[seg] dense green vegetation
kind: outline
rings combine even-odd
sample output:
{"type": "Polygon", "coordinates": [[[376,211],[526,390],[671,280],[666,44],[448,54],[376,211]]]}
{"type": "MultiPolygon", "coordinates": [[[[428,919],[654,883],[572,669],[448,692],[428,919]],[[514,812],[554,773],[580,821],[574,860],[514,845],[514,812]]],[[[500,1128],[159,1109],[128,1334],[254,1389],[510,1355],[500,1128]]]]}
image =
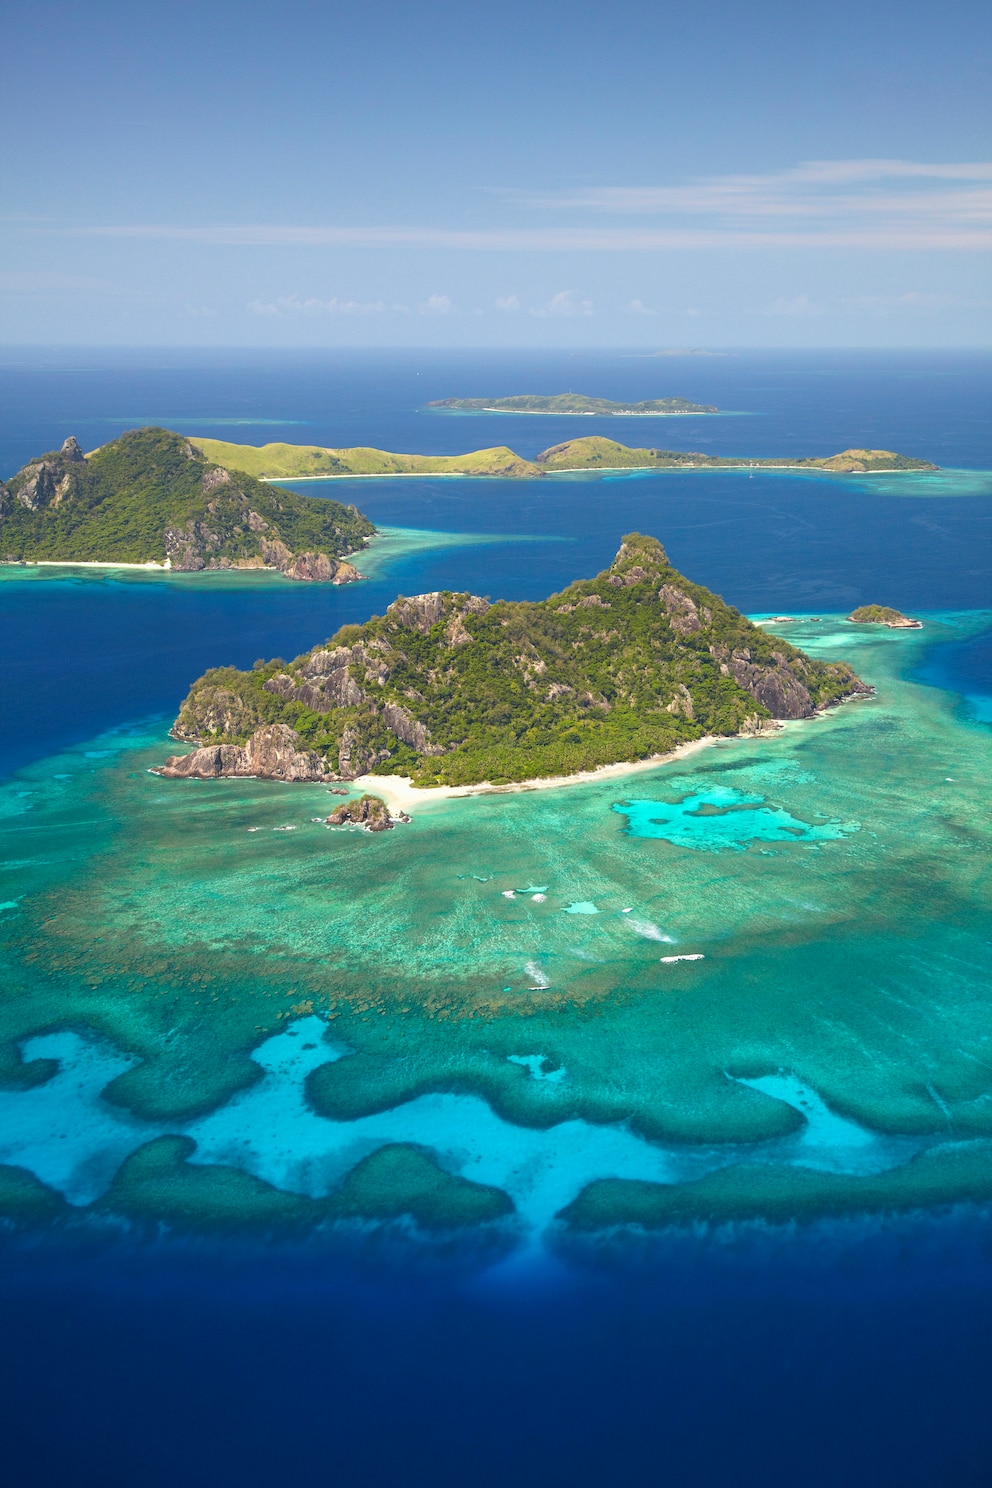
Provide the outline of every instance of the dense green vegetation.
{"type": "Polygon", "coordinates": [[[633,402],[618,402],[569,392],[556,395],[520,395],[491,399],[480,398],[468,399],[452,398],[432,401],[426,405],[431,408],[447,408],[463,411],[493,411],[550,414],[598,414],[603,415],[691,413],[698,414],[710,414],[720,412],[716,406],[699,404],[680,397],[633,402]]]}
{"type": "Polygon", "coordinates": [[[121,562],[171,562],[173,567],[187,569],[269,565],[286,569],[302,554],[324,554],[334,561],[362,547],[376,528],[353,507],[273,488],[242,472],[207,461],[202,452],[179,434],[150,427],[128,433],[84,458],[74,440],[67,440],[61,451],[41,456],[0,487],[0,561],[26,560],[121,562]]]}
{"type": "Polygon", "coordinates": [[[367,772],[409,774],[419,785],[514,781],[575,772],[619,761],[645,759],[706,734],[730,735],[756,728],[770,716],[801,717],[860,688],[849,666],[814,662],[779,638],[766,634],[713,594],[679,575],[656,539],[630,534],[609,569],[541,602],[488,602],[450,592],[394,601],[384,616],[343,628],[327,642],[293,661],[258,662],[251,673],[227,667],[210,671],[192,687],[174,728],[179,739],[242,744],[261,725],[285,722],[346,779],[367,772]]]}
{"type": "Polygon", "coordinates": [[[908,618],[901,612],[894,608],[873,603],[857,608],[847,617],[849,621],[857,623],[869,623],[900,626],[914,626],[920,623],[908,618]]]}

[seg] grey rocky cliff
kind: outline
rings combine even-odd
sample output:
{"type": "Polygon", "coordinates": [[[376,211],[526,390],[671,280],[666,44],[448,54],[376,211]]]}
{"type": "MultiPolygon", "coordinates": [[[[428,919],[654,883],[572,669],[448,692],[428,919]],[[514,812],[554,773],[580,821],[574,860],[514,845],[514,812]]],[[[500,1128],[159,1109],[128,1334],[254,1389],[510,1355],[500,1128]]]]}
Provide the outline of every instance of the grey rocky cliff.
{"type": "Polygon", "coordinates": [[[274,724],[257,729],[244,745],[222,744],[202,747],[185,756],[172,756],[154,772],[164,777],[208,780],[224,777],[248,777],[296,782],[320,782],[335,778],[320,755],[305,749],[299,735],[286,724],[274,724]]]}

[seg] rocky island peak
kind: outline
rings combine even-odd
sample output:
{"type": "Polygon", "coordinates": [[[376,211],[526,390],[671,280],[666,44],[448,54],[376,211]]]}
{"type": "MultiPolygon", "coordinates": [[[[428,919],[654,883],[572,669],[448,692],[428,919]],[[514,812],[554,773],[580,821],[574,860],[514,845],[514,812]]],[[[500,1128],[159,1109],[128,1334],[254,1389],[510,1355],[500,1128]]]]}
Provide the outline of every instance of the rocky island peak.
{"type": "Polygon", "coordinates": [[[499,783],[570,774],[607,764],[651,758],[704,735],[754,734],[774,720],[807,718],[823,707],[869,691],[846,664],[817,662],[778,637],[767,635],[719,597],[679,574],[656,538],[628,533],[609,568],[540,602],[495,601],[451,590],[395,600],[383,616],[341,628],[330,640],[290,662],[262,663],[249,672],[226,666],[209,671],[193,685],[173,728],[174,737],[198,745],[191,754],[170,757],[161,774],[205,778],[241,773],[286,780],[351,780],[369,773],[405,774],[421,785],[499,783]]]}
{"type": "Polygon", "coordinates": [[[354,507],[270,487],[249,474],[210,460],[192,441],[165,429],[147,428],[130,431],[86,456],[72,435],[60,449],[33,460],[0,488],[0,562],[155,563],[183,572],[237,568],[274,568],[294,579],[342,583],[362,578],[346,557],[364,546],[376,528],[354,507]]]}

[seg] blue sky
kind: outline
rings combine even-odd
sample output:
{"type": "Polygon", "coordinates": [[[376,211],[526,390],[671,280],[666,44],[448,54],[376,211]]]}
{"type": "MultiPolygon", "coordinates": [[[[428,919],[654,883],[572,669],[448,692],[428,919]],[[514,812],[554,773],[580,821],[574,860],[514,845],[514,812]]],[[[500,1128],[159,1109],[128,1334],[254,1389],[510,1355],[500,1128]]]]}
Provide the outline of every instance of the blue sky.
{"type": "Polygon", "coordinates": [[[986,345],[992,340],[992,157],[988,84],[992,6],[969,2],[723,0],[589,3],[285,0],[278,6],[188,0],[7,0],[2,39],[4,61],[3,341],[50,344],[644,346],[986,345]]]}

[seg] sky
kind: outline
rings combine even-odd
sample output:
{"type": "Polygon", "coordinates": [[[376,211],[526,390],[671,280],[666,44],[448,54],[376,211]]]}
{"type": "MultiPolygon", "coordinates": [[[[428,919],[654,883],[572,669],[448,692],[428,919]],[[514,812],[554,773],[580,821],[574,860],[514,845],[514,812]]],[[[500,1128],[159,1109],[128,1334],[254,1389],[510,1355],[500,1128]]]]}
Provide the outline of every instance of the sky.
{"type": "Polygon", "coordinates": [[[280,0],[278,7],[237,0],[6,0],[0,36],[4,62],[0,339],[11,345],[674,347],[988,346],[992,340],[991,6],[984,0],[787,0],[596,0],[417,0],[280,0]]]}

